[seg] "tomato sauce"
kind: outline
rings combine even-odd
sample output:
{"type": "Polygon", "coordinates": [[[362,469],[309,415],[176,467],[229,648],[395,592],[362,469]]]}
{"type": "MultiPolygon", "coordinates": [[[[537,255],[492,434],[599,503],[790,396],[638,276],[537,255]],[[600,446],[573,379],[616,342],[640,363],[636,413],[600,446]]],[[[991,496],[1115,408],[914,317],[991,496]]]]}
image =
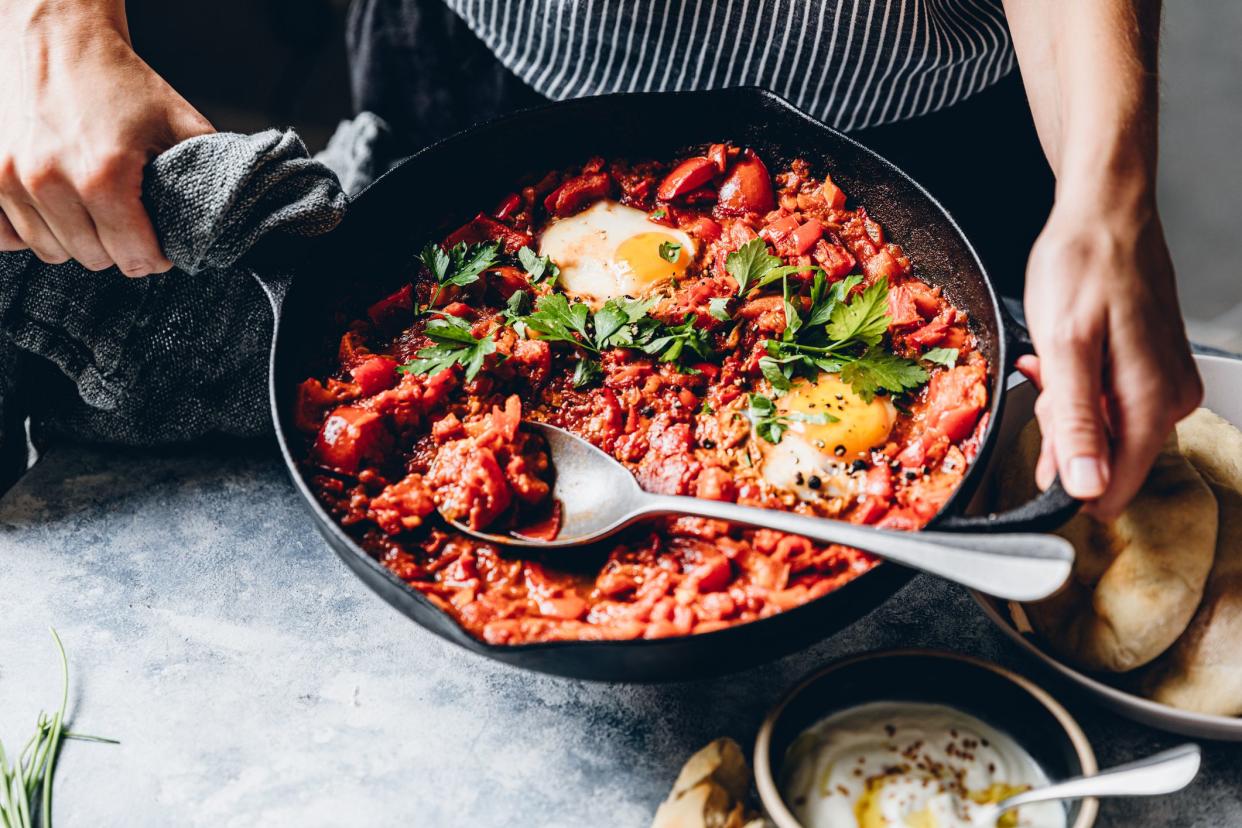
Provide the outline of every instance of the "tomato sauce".
{"type": "Polygon", "coordinates": [[[917,268],[860,205],[848,205],[845,192],[798,161],[773,176],[757,153],[721,143],[670,163],[593,160],[576,169],[553,172],[513,192],[444,239],[443,249],[495,242],[495,258],[469,283],[440,285],[432,266],[417,267],[409,284],[376,302],[344,330],[334,363],[299,387],[295,419],[306,436],[302,465],[316,497],[363,548],[479,638],[494,644],[690,635],[766,617],[813,600],[864,574],[876,561],[859,550],[689,516],[652,521],[580,553],[543,558],[478,542],[449,527],[440,514],[476,527],[508,525],[531,537],[555,534],[558,508],[548,498],[553,472],[544,445],[519,427],[523,417],[570,429],[626,464],[643,488],[894,528],[919,529],[939,511],[973,462],[988,403],[987,366],[963,313],[917,274],[917,268]],[[887,285],[883,348],[926,376],[915,388],[878,394],[895,418],[883,442],[843,462],[832,493],[798,472],[799,492],[775,485],[764,474],[770,447],[758,435],[751,394],[776,395],[762,362],[790,324],[786,300],[810,315],[815,272],[829,287],[857,273],[846,296],[857,296],[881,281],[887,285]],[[652,223],[686,233],[696,246],[686,277],[653,287],[645,323],[665,334],[682,324],[708,355],[671,358],[635,347],[598,347],[561,341],[514,322],[513,295],[521,291],[537,302],[558,292],[555,278],[536,278],[525,260],[548,223],[574,216],[605,198],[645,212],[652,223]],[[730,256],[756,239],[791,272],[771,288],[740,292],[730,256]],[[443,351],[459,361],[431,368],[419,362],[450,334],[457,338],[443,351]]]}

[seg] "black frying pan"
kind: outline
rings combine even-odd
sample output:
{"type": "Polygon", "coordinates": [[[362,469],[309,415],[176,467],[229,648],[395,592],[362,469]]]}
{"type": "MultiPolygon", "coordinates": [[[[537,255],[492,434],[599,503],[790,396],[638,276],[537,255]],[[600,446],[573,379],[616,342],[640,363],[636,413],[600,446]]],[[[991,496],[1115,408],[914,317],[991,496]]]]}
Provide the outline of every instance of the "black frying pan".
{"type": "Polygon", "coordinates": [[[272,300],[276,318],[270,373],[271,400],[277,435],[288,469],[320,532],[349,567],[378,594],[410,618],[444,638],[487,657],[539,671],[594,680],[653,681],[697,677],[736,670],[795,651],[842,628],[886,600],[913,575],[911,571],[886,562],[830,594],[779,615],[706,634],[670,639],[491,646],[471,636],[417,591],[411,589],[360,548],[319,506],[297,465],[306,440],[292,425],[293,392],[302,379],[324,373],[347,320],[359,317],[366,306],[408,280],[412,256],[428,238],[438,238],[497,200],[523,177],[581,162],[592,156],[669,159],[688,147],[722,140],[755,148],[774,171],[797,157],[809,162],[815,175],[826,173],[885,227],[888,236],[903,246],[921,279],[941,287],[954,305],[966,311],[990,367],[990,423],[977,459],[931,526],[950,531],[1045,531],[1063,523],[1078,506],[1057,484],[1018,510],[970,518],[961,514],[982,477],[1005,398],[1005,379],[1018,355],[1030,352],[1029,338],[1005,313],[971,245],[945,210],[910,177],[865,147],[805,115],[771,92],[749,89],[603,96],[556,103],[511,115],[446,139],[412,156],[359,195],[339,228],[319,239],[285,273],[260,277],[272,300]]]}

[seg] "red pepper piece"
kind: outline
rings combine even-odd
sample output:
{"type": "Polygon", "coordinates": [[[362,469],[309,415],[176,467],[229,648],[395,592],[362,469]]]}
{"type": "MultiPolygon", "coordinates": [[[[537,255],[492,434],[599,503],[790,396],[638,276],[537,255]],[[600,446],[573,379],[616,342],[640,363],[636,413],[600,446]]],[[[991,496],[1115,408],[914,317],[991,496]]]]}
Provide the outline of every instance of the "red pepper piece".
{"type": "Polygon", "coordinates": [[[516,193],[510,193],[503,197],[495,209],[492,214],[496,219],[501,220],[507,219],[516,212],[521,205],[522,201],[520,196],[516,193]]]}
{"type": "Polygon", "coordinates": [[[375,303],[368,308],[367,314],[372,323],[378,328],[385,329],[405,325],[411,320],[413,313],[413,289],[411,284],[407,284],[402,287],[387,297],[375,303]]]}
{"type": "Polygon", "coordinates": [[[544,206],[549,213],[558,217],[564,217],[580,212],[592,203],[608,197],[611,192],[612,182],[610,174],[602,172],[584,174],[567,180],[548,195],[544,202],[544,206]]]}
{"type": "Polygon", "coordinates": [[[709,243],[715,241],[721,237],[722,233],[722,229],[719,223],[709,217],[701,216],[688,223],[683,229],[705,242],[709,243]]]}
{"type": "Polygon", "coordinates": [[[719,173],[725,173],[727,166],[729,148],[727,144],[711,144],[706,155],[716,166],[719,173]]]}
{"type": "Polygon", "coordinates": [[[789,236],[789,243],[796,254],[800,256],[808,254],[823,235],[823,227],[819,221],[812,219],[797,227],[789,236]]]}
{"type": "Polygon", "coordinates": [[[669,173],[661,183],[657,191],[657,198],[662,201],[672,201],[696,190],[709,182],[719,172],[715,163],[707,157],[695,156],[683,161],[669,173]]]}
{"type": "Polygon", "coordinates": [[[729,215],[743,215],[749,213],[764,214],[774,209],[776,203],[770,174],[762,161],[752,151],[747,151],[732,167],[719,189],[719,208],[722,213],[729,215]]]}
{"type": "Polygon", "coordinates": [[[480,213],[471,220],[444,239],[444,247],[450,248],[460,243],[475,244],[490,241],[499,241],[507,253],[514,254],[524,246],[529,246],[534,239],[528,234],[518,231],[484,214],[480,213]]]}

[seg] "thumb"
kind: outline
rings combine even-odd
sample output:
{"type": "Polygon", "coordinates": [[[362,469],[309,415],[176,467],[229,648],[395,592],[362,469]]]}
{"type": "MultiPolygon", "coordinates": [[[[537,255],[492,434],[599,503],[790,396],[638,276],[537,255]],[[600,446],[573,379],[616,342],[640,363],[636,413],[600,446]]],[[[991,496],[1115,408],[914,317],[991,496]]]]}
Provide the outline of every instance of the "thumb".
{"type": "Polygon", "coordinates": [[[1041,352],[1040,372],[1049,415],[1056,466],[1066,490],[1071,496],[1084,500],[1092,500],[1102,495],[1108,487],[1110,474],[1108,434],[1103,416],[1101,398],[1103,355],[1102,337],[1091,337],[1062,343],[1041,352]]]}

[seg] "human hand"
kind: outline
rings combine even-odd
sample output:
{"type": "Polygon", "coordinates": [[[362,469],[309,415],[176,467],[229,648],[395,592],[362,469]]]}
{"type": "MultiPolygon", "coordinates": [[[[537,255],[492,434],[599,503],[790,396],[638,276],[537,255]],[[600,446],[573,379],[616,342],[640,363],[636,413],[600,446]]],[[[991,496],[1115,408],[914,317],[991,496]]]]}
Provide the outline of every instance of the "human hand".
{"type": "Polygon", "coordinates": [[[1103,521],[1116,517],[1138,491],[1164,441],[1177,422],[1200,405],[1204,391],[1186,337],[1178,304],[1172,264],[1152,199],[1139,199],[1136,204],[1124,198],[1110,204],[1060,197],[1032,252],[1028,266],[1025,302],[1028,325],[1038,356],[1019,359],[1018,368],[1042,388],[1035,408],[1044,438],[1035,478],[1045,489],[1058,471],[1068,494],[1089,502],[1088,510],[1103,521]]]}
{"type": "Polygon", "coordinates": [[[213,132],[212,125],[134,53],[129,39],[122,0],[65,3],[54,0],[11,0],[0,7],[0,145],[0,252],[30,248],[44,263],[59,264],[73,258],[92,271],[117,265],[128,277],[167,271],[172,265],[163,254],[141,198],[143,168],[149,159],[186,138],[213,132]]]}

